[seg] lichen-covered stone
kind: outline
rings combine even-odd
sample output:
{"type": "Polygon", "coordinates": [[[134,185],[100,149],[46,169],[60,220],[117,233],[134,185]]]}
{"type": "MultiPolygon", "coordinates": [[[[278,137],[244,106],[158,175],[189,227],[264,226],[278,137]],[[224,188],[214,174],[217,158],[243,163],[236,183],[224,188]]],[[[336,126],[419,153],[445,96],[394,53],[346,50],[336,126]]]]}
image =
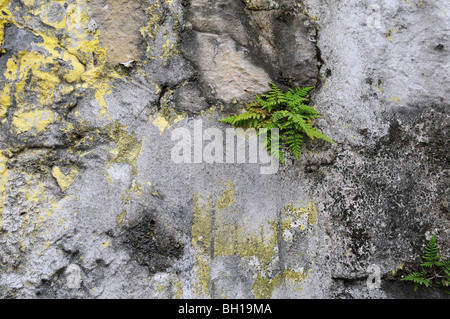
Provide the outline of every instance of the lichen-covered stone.
{"type": "Polygon", "coordinates": [[[316,29],[313,22],[306,15],[294,10],[273,10],[258,12],[249,11],[241,1],[216,1],[213,6],[203,0],[192,0],[186,15],[186,26],[181,43],[181,49],[183,53],[195,66],[202,89],[209,99],[218,101],[230,108],[232,100],[244,101],[251,100],[254,95],[266,92],[268,82],[275,80],[290,87],[297,86],[311,86],[317,83],[319,64],[318,52],[314,43],[316,39],[316,29]]]}

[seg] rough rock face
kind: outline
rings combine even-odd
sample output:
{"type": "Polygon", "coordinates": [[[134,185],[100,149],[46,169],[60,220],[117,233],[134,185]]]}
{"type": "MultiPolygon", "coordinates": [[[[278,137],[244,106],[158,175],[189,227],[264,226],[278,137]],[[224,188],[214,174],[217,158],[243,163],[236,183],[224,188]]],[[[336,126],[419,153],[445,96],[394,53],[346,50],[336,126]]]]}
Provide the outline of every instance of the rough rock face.
{"type": "Polygon", "coordinates": [[[303,86],[313,86],[317,83],[319,64],[316,44],[316,29],[309,17],[293,9],[284,8],[276,10],[260,10],[253,11],[247,10],[244,1],[217,1],[195,0],[190,2],[186,15],[186,27],[181,45],[182,53],[195,67],[201,87],[209,99],[217,99],[226,105],[251,99],[254,94],[267,91],[267,82],[274,81],[285,84],[290,87],[303,86]]]}
{"type": "Polygon", "coordinates": [[[86,1],[5,0],[0,5],[0,290],[1,298],[447,298],[437,290],[415,290],[400,279],[420,258],[425,243],[435,234],[443,257],[450,258],[449,179],[449,99],[448,9],[443,1],[382,1],[373,4],[358,0],[342,3],[332,0],[196,0],[86,1]],[[244,103],[269,90],[268,81],[284,89],[312,85],[311,102],[324,117],[315,123],[336,145],[307,141],[299,162],[290,158],[272,174],[260,174],[270,164],[261,157],[253,163],[247,153],[239,163],[239,147],[233,161],[227,161],[226,125],[217,120],[241,110],[244,103]],[[181,137],[189,137],[182,151],[192,150],[181,164],[174,160],[181,137]],[[379,269],[380,286],[370,285],[373,270],[379,269]]]}

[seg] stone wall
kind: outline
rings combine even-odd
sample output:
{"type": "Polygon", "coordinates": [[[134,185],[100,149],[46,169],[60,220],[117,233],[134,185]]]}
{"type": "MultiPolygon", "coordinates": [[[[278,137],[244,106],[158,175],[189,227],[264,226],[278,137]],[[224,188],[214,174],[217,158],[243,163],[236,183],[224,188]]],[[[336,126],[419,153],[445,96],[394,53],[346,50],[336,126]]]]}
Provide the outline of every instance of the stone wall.
{"type": "Polygon", "coordinates": [[[420,262],[423,246],[435,234],[443,257],[449,259],[450,246],[449,189],[449,52],[449,11],[444,1],[282,0],[69,0],[65,1],[5,0],[0,5],[0,297],[4,298],[447,298],[438,291],[414,288],[399,279],[420,262]],[[286,164],[272,174],[260,174],[266,163],[236,163],[199,161],[194,144],[191,163],[176,163],[173,159],[176,132],[191,136],[191,141],[204,137],[199,152],[206,152],[208,141],[230,127],[218,120],[243,109],[244,103],[269,90],[268,81],[283,89],[314,85],[309,102],[324,116],[315,124],[337,144],[307,140],[299,161],[287,156],[286,164]],[[378,287],[366,283],[374,268],[379,270],[381,283],[378,287]]]}

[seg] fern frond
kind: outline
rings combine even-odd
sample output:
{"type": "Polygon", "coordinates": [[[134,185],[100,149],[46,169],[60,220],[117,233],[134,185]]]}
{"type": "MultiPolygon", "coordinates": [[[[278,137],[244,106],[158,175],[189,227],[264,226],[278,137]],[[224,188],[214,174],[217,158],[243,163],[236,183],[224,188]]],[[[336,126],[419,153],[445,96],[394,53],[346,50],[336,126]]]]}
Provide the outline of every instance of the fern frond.
{"type": "Polygon", "coordinates": [[[301,151],[301,146],[303,142],[303,138],[301,134],[293,130],[292,130],[285,132],[286,138],[285,137],[285,142],[288,147],[291,151],[297,160],[299,160],[299,158],[301,151]]]}
{"type": "Polygon", "coordinates": [[[285,165],[284,156],[283,152],[281,148],[278,149],[278,151],[275,149],[270,148],[268,150],[271,156],[272,156],[278,160],[281,164],[285,165]]]}
{"type": "Polygon", "coordinates": [[[434,263],[430,261],[426,261],[428,262],[425,262],[419,265],[421,266],[429,268],[432,268],[434,265],[434,263]]]}
{"type": "Polygon", "coordinates": [[[270,121],[269,119],[268,119],[264,119],[264,120],[259,122],[255,128],[258,132],[259,130],[260,129],[268,127],[266,126],[269,125],[270,121]]]}
{"type": "Polygon", "coordinates": [[[261,96],[267,99],[266,100],[263,104],[263,108],[267,108],[270,113],[273,109],[280,105],[284,106],[288,101],[284,93],[274,84],[270,82],[269,85],[273,88],[266,94],[261,96]]]}
{"type": "Polygon", "coordinates": [[[324,140],[333,144],[337,144],[328,137],[327,136],[316,129],[314,127],[314,129],[308,132],[308,136],[313,139],[316,138],[324,140]]]}
{"type": "Polygon", "coordinates": [[[322,117],[318,112],[313,108],[307,105],[302,103],[297,103],[299,104],[295,104],[293,108],[296,113],[300,114],[309,119],[323,118],[322,117]]]}
{"type": "Polygon", "coordinates": [[[409,281],[419,285],[424,285],[428,288],[431,284],[431,280],[428,279],[423,276],[423,274],[416,272],[414,272],[409,274],[400,280],[407,281],[409,281]]]}
{"type": "Polygon", "coordinates": [[[290,112],[289,112],[288,116],[291,121],[299,131],[302,131],[308,135],[311,130],[313,130],[312,124],[305,121],[303,117],[301,115],[290,112]]]}
{"type": "Polygon", "coordinates": [[[288,109],[292,111],[295,106],[300,104],[306,101],[308,101],[308,99],[299,96],[291,89],[289,89],[285,94],[285,95],[287,102],[288,109]]]}
{"type": "Polygon", "coordinates": [[[229,124],[233,124],[234,121],[238,115],[236,114],[234,115],[233,115],[229,117],[223,119],[219,119],[220,122],[224,122],[229,124]]]}
{"type": "MultiPolygon", "coordinates": [[[[246,103],[245,113],[239,114],[220,120],[236,127],[249,127],[258,129],[263,128],[270,130],[274,128],[278,128],[285,138],[285,145],[299,161],[303,139],[305,135],[312,139],[319,138],[334,143],[334,142],[314,127],[311,120],[321,118],[320,114],[313,108],[304,103],[309,92],[313,87],[289,89],[285,93],[273,83],[269,83],[271,88],[269,92],[261,96],[256,95],[254,102],[246,103]]],[[[284,159],[283,152],[281,148],[277,151],[272,146],[272,138],[269,134],[266,145],[269,153],[279,159],[280,163],[284,164],[284,159]]]]}
{"type": "Polygon", "coordinates": [[[307,95],[312,88],[313,90],[313,87],[309,87],[301,88],[297,87],[296,90],[296,95],[300,98],[301,98],[307,95]]]}
{"type": "Polygon", "coordinates": [[[442,262],[442,266],[441,266],[444,270],[445,272],[449,272],[449,277],[450,275],[450,260],[447,260],[442,262]]]}
{"type": "Polygon", "coordinates": [[[265,101],[258,95],[257,94],[254,101],[250,103],[246,103],[246,108],[262,108],[263,105],[265,101]]]}
{"type": "Polygon", "coordinates": [[[265,147],[269,154],[275,158],[283,165],[285,165],[284,156],[283,152],[280,146],[280,143],[279,134],[272,134],[272,132],[268,130],[266,136],[265,135],[266,141],[265,147]],[[277,147],[272,147],[272,140],[275,139],[275,146],[279,146],[277,147]]]}
{"type": "Polygon", "coordinates": [[[420,263],[421,268],[420,272],[414,272],[407,275],[401,280],[412,282],[415,286],[416,291],[419,285],[425,285],[426,287],[437,288],[445,293],[450,294],[450,291],[446,287],[450,286],[450,260],[441,261],[441,256],[439,256],[439,249],[437,245],[435,236],[430,240],[426,245],[424,249],[424,256],[421,257],[424,261],[421,265],[420,263]]]}
{"type": "Polygon", "coordinates": [[[235,126],[250,127],[256,127],[260,121],[265,119],[266,115],[262,113],[250,112],[244,112],[246,113],[238,114],[218,121],[226,122],[235,126]]]}
{"type": "Polygon", "coordinates": [[[273,123],[279,122],[279,120],[283,118],[288,116],[289,114],[289,112],[285,110],[281,110],[283,111],[277,111],[273,113],[271,118],[273,123]]]}
{"type": "Polygon", "coordinates": [[[446,269],[444,269],[444,272],[446,276],[448,279],[447,281],[450,283],[450,270],[446,269]]]}
{"type": "Polygon", "coordinates": [[[439,249],[436,243],[436,239],[434,235],[433,235],[432,239],[428,242],[424,249],[424,255],[422,258],[428,262],[434,264],[438,261],[440,260],[441,256],[437,255],[439,254],[439,249]]]}

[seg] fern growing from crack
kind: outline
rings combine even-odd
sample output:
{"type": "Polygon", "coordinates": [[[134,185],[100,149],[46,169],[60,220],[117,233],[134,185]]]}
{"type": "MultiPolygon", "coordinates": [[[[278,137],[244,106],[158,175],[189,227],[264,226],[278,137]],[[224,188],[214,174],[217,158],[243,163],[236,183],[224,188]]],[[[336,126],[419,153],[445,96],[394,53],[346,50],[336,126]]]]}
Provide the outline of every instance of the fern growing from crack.
{"type": "Polygon", "coordinates": [[[442,261],[439,253],[439,249],[437,245],[435,236],[434,235],[424,248],[424,255],[422,256],[423,262],[419,271],[411,273],[402,278],[403,281],[407,281],[413,283],[415,287],[415,292],[420,286],[424,286],[428,288],[437,288],[450,295],[449,285],[450,287],[450,260],[442,261]]]}
{"type": "Polygon", "coordinates": [[[279,160],[283,165],[285,164],[283,152],[281,147],[273,147],[277,142],[279,146],[283,143],[298,161],[300,156],[305,137],[312,139],[321,139],[331,143],[335,144],[332,140],[322,133],[313,125],[312,120],[322,117],[315,109],[305,103],[309,100],[305,97],[313,87],[290,89],[286,92],[281,91],[274,83],[269,83],[271,90],[266,94],[260,96],[256,95],[255,100],[250,103],[246,103],[245,112],[240,114],[233,115],[220,121],[230,124],[236,127],[240,127],[260,129],[267,129],[267,136],[265,146],[268,152],[279,160]],[[281,143],[277,141],[280,136],[272,136],[269,130],[277,128],[281,134],[281,143]]]}

